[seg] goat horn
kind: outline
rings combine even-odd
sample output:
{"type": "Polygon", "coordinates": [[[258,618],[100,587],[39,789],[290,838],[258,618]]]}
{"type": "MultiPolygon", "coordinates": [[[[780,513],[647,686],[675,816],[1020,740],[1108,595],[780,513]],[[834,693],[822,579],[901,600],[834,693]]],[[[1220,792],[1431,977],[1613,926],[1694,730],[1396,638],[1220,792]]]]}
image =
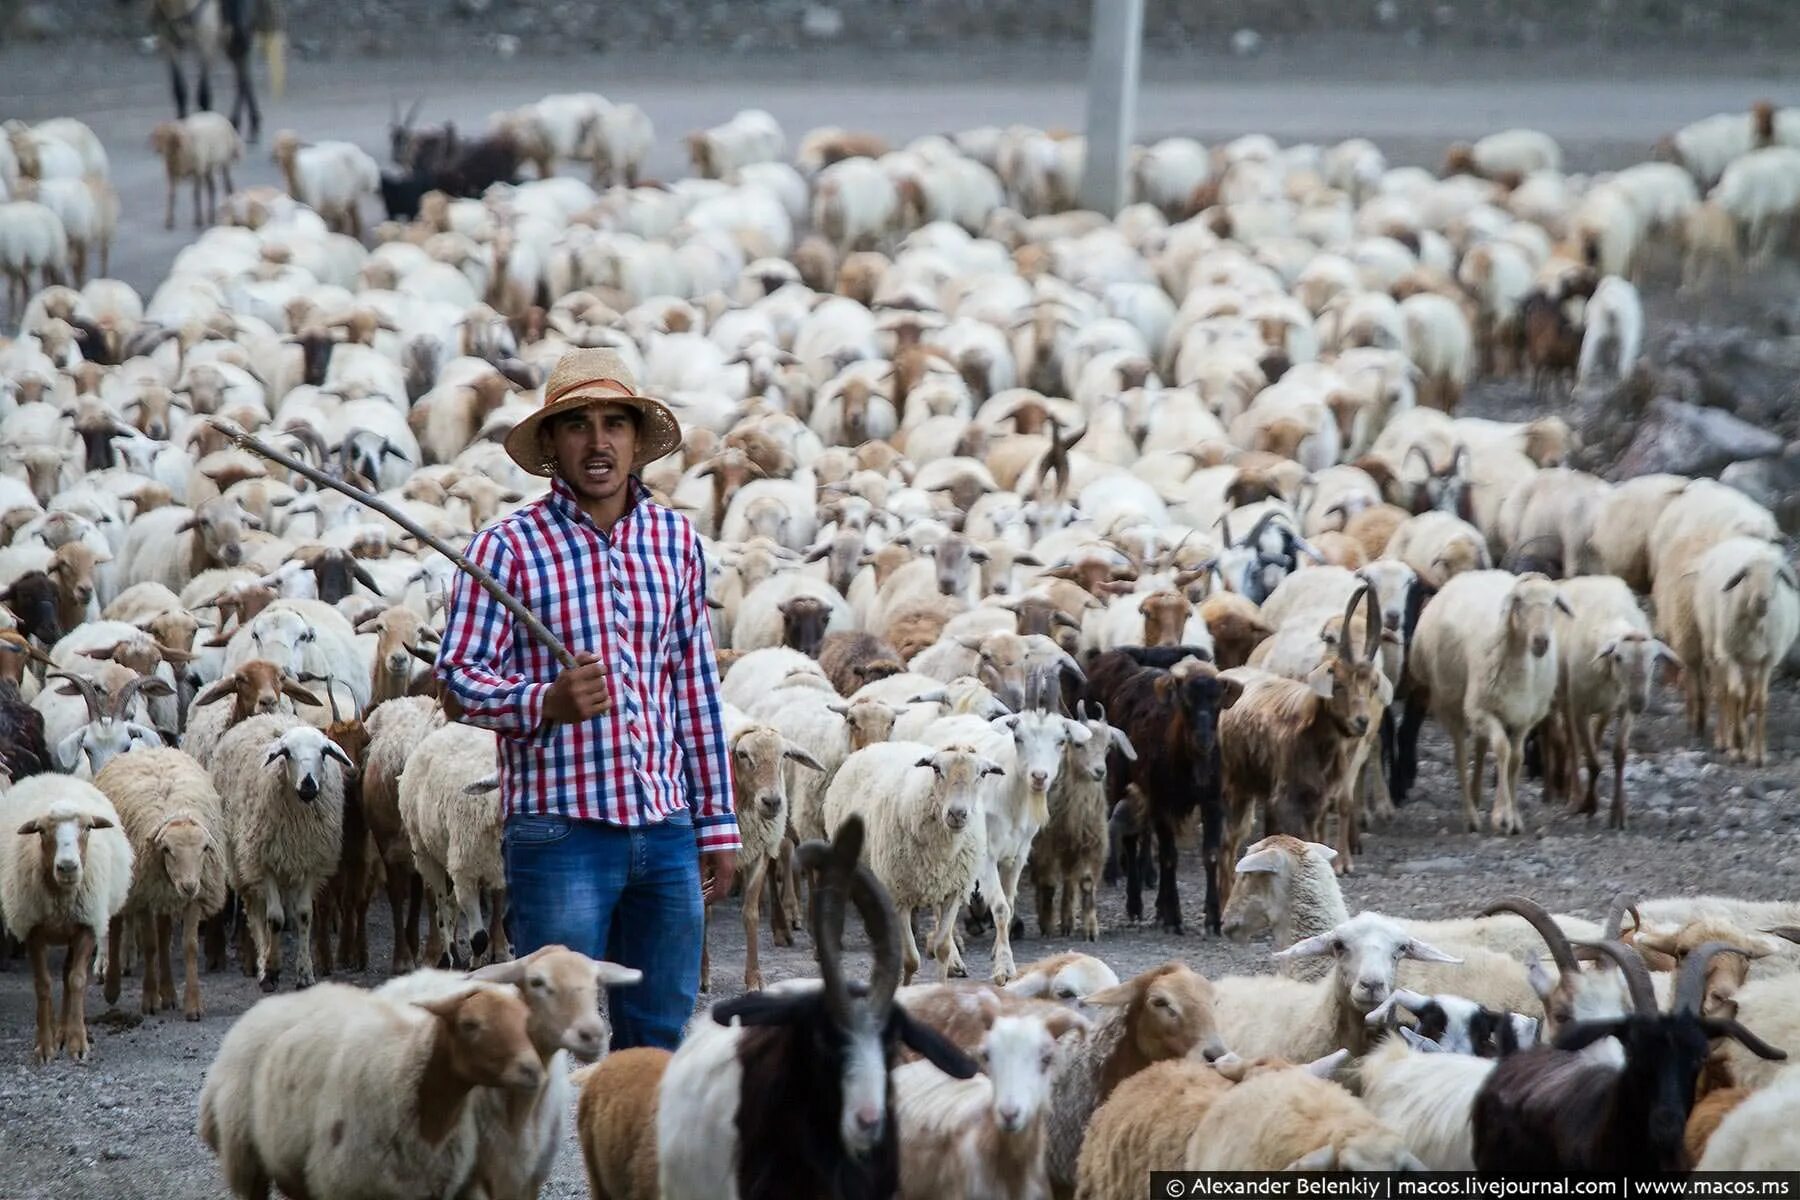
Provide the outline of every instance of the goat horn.
{"type": "Polygon", "coordinates": [[[1218,521],[1224,546],[1228,549],[1235,544],[1231,536],[1228,518],[1228,514],[1221,514],[1218,521]]]}
{"type": "Polygon", "coordinates": [[[1247,547],[1255,549],[1259,546],[1261,537],[1266,532],[1267,528],[1279,515],[1278,509],[1270,508],[1264,512],[1253,526],[1250,533],[1242,544],[1247,547]]]}
{"type": "Polygon", "coordinates": [[[58,670],[47,673],[46,679],[57,678],[68,680],[77,687],[86,704],[90,721],[99,721],[105,714],[105,705],[100,696],[94,682],[88,678],[63,671],[58,670]]]}
{"type": "Polygon", "coordinates": [[[1481,916],[1493,916],[1507,911],[1521,917],[1534,927],[1544,941],[1559,970],[1566,975],[1572,975],[1579,972],[1579,964],[1568,939],[1549,912],[1534,900],[1523,896],[1508,896],[1495,901],[1481,912],[1481,916]]]}
{"type": "Polygon", "coordinates": [[[1437,476],[1435,468],[1423,446],[1418,443],[1412,443],[1401,461],[1404,462],[1416,454],[1420,459],[1426,470],[1428,476],[1437,476]]]}
{"type": "Polygon", "coordinates": [[[1632,915],[1634,930],[1642,923],[1637,912],[1637,899],[1629,893],[1621,893],[1613,902],[1609,909],[1603,925],[1603,938],[1607,940],[1620,940],[1626,915],[1632,915]]]}
{"type": "Polygon", "coordinates": [[[1769,928],[1762,931],[1783,938],[1791,942],[1800,943],[1800,926],[1790,925],[1783,925],[1769,928]]]}
{"type": "Polygon", "coordinates": [[[1702,1015],[1707,971],[1710,960],[1718,954],[1726,952],[1744,954],[1744,949],[1725,942],[1715,940],[1704,943],[1691,952],[1683,959],[1673,992],[1672,1012],[1702,1015]]]}
{"type": "Polygon", "coordinates": [[[1658,1013],[1656,997],[1646,965],[1634,949],[1616,940],[1604,940],[1595,942],[1573,941],[1572,945],[1589,947],[1612,959],[1624,975],[1634,1008],[1639,1015],[1654,1016],[1658,1013]]]}
{"type": "MultiPolygon", "coordinates": [[[[1355,612],[1358,604],[1369,592],[1369,587],[1366,582],[1358,585],[1348,597],[1343,617],[1338,646],[1338,658],[1347,660],[1350,656],[1349,652],[1355,612]]],[[[1372,601],[1369,606],[1370,612],[1374,612],[1374,606],[1372,601]]]]}
{"type": "Polygon", "coordinates": [[[896,913],[891,897],[866,863],[857,862],[852,878],[851,897],[863,921],[874,954],[868,1000],[869,1010],[880,1018],[885,1018],[899,984],[901,972],[901,946],[896,913]]]}
{"type": "MultiPolygon", "coordinates": [[[[814,840],[802,844],[795,850],[795,858],[800,867],[812,873],[810,922],[819,966],[827,1014],[841,1028],[849,1028],[851,1019],[851,999],[842,972],[841,960],[846,884],[837,842],[814,840]]],[[[838,839],[845,849],[860,850],[862,827],[860,817],[852,816],[840,826],[838,839]]]]}
{"type": "Polygon", "coordinates": [[[167,687],[167,684],[152,675],[140,675],[125,683],[112,699],[109,716],[116,721],[126,721],[129,708],[139,691],[154,683],[167,687]]]}

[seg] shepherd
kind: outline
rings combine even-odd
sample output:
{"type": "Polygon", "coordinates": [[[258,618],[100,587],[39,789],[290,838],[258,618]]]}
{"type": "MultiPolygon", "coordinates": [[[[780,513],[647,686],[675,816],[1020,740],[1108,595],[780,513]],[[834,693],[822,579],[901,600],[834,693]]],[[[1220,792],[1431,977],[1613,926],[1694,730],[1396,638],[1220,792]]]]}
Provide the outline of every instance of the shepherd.
{"type": "Polygon", "coordinates": [[[631,371],[614,350],[585,348],[562,356],[544,387],[542,406],[509,431],[504,449],[525,471],[552,479],[550,493],[477,532],[466,552],[576,654],[567,667],[467,573],[456,577],[436,668],[451,718],[498,732],[509,934],[517,954],[556,943],[642,971],[642,984],[608,994],[615,1047],[676,1047],[697,999],[706,903],[728,896],[740,848],[700,539],[686,518],[654,502],[636,472],[680,447],[681,429],[665,404],[638,393],[631,371]]]}

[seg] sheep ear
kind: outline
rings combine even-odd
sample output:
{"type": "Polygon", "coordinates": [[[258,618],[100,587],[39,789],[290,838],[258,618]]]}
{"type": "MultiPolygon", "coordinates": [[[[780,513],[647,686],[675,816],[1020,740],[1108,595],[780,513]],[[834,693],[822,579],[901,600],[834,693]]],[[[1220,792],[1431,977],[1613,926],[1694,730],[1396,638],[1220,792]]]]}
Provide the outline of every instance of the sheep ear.
{"type": "Polygon", "coordinates": [[[1410,1026],[1398,1026],[1397,1030],[1399,1035],[1406,1044],[1415,1051],[1422,1053],[1441,1053],[1445,1052],[1443,1047],[1433,1040],[1422,1035],[1410,1026]]]}
{"type": "Polygon", "coordinates": [[[1336,938],[1333,932],[1329,931],[1300,941],[1285,949],[1277,952],[1272,956],[1274,960],[1282,962],[1298,959],[1336,955],[1336,938]]]}
{"type": "Polygon", "coordinates": [[[1063,1008],[1044,1017],[1045,1027],[1052,1037],[1059,1040],[1070,1033],[1077,1033],[1083,1038],[1091,1031],[1093,1024],[1091,1020],[1076,1010],[1069,1008],[1063,1008]]]}
{"type": "Polygon", "coordinates": [[[284,682],[281,687],[281,691],[287,696],[310,706],[321,707],[325,706],[325,701],[319,699],[315,693],[292,682],[284,682]]]}
{"type": "Polygon", "coordinates": [[[1127,734],[1122,730],[1115,727],[1109,727],[1109,739],[1114,746],[1129,763],[1138,761],[1138,755],[1127,734]]]}
{"type": "Polygon", "coordinates": [[[1268,873],[1273,874],[1279,872],[1281,856],[1278,851],[1270,849],[1251,852],[1239,860],[1234,869],[1237,874],[1268,873]]]}
{"type": "Polygon", "coordinates": [[[783,756],[815,771],[825,773],[826,769],[818,760],[805,749],[792,741],[784,739],[784,745],[783,756]]]}
{"type": "Polygon", "coordinates": [[[1005,776],[1005,771],[1000,763],[985,757],[978,757],[979,777],[996,776],[1005,776]]]}
{"type": "Polygon", "coordinates": [[[1734,590],[1747,576],[1749,569],[1748,565],[1740,569],[1730,577],[1723,586],[1722,590],[1726,592],[1734,590]]]}
{"type": "Polygon", "coordinates": [[[1613,658],[1616,654],[1619,643],[1617,638],[1607,641],[1595,654],[1592,660],[1596,663],[1613,658]]]}
{"type": "Polygon", "coordinates": [[[17,831],[18,836],[37,836],[40,832],[41,818],[33,818],[20,826],[17,831]]]}
{"type": "Polygon", "coordinates": [[[1405,946],[1403,952],[1406,957],[1419,961],[1452,964],[1461,964],[1463,960],[1438,949],[1414,937],[1405,946]]]}
{"type": "Polygon", "coordinates": [[[1004,985],[1004,990],[1012,994],[1028,998],[1042,998],[1048,990],[1050,981],[1049,976],[1041,972],[1034,972],[1021,976],[1004,985]]]}
{"type": "Polygon", "coordinates": [[[1554,607],[1565,616],[1572,618],[1576,615],[1564,596],[1559,592],[1554,602],[1554,607]]]}
{"type": "Polygon", "coordinates": [[[1328,699],[1332,696],[1334,688],[1334,680],[1333,675],[1328,665],[1322,665],[1314,669],[1307,677],[1306,684],[1310,693],[1324,699],[1328,699]]]}
{"type": "Polygon", "coordinates": [[[1323,844],[1309,841],[1306,845],[1311,853],[1316,855],[1326,862],[1334,861],[1337,856],[1337,850],[1323,844]]]}
{"type": "Polygon", "coordinates": [[[267,753],[264,764],[265,768],[272,767],[279,761],[289,757],[288,747],[284,744],[277,742],[267,753]]]}
{"type": "Polygon", "coordinates": [[[336,760],[346,769],[354,771],[356,767],[354,762],[347,753],[334,741],[328,739],[324,745],[323,751],[326,756],[336,760]]]}

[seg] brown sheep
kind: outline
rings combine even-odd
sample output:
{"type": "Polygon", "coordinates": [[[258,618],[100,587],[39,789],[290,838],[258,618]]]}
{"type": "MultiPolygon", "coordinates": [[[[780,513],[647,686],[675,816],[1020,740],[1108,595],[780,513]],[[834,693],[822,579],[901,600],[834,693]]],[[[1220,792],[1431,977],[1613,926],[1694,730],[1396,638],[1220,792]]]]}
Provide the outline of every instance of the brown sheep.
{"type": "Polygon", "coordinates": [[[1210,631],[1214,645],[1214,662],[1220,670],[1244,666],[1257,645],[1274,632],[1263,620],[1257,604],[1238,594],[1221,592],[1208,597],[1200,606],[1200,615],[1210,631]]]}
{"type": "Polygon", "coordinates": [[[577,1132],[593,1200],[660,1200],[656,1127],[660,1084],[672,1055],[662,1048],[638,1047],[615,1052],[592,1067],[576,1072],[571,1079],[580,1088],[577,1109],[577,1132]]]}
{"type": "Polygon", "coordinates": [[[905,667],[900,651],[874,635],[858,632],[838,632],[827,635],[820,644],[818,660],[827,677],[840,695],[848,697],[865,684],[902,672],[905,667]]]}

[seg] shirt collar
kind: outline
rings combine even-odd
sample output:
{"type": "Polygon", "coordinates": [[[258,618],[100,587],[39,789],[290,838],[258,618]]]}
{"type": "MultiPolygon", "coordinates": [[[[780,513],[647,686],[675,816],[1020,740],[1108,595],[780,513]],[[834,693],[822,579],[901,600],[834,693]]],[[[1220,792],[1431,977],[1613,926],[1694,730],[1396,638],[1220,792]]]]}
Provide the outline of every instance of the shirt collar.
{"type": "MultiPolygon", "coordinates": [[[[597,529],[592,519],[579,504],[572,490],[560,476],[552,476],[551,492],[547,502],[551,509],[565,519],[597,529]]],[[[631,501],[614,529],[615,535],[649,499],[650,491],[634,473],[628,477],[627,485],[630,491],[631,501]]]]}

